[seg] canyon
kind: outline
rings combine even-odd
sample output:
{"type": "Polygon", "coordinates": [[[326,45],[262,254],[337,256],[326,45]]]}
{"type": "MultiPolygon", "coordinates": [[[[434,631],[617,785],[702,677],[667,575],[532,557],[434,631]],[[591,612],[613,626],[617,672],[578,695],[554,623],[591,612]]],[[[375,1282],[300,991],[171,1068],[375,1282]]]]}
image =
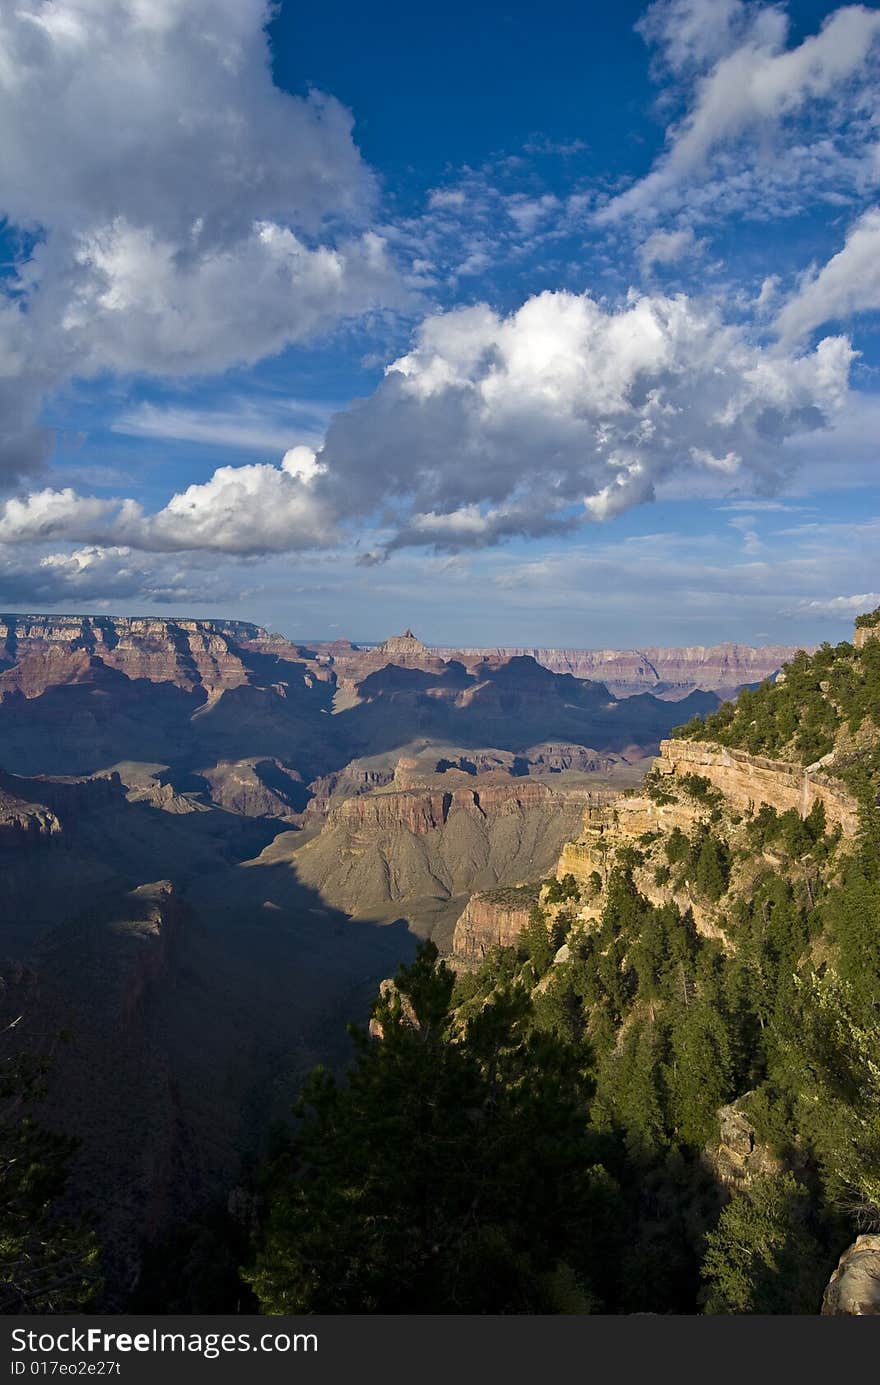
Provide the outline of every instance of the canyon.
{"type": "MultiPolygon", "coordinates": [[[[584,924],[595,924],[600,918],[604,900],[592,882],[607,879],[610,863],[621,848],[636,849],[646,841],[665,837],[675,829],[689,836],[700,822],[706,821],[714,801],[704,795],[709,786],[722,798],[729,813],[750,817],[767,805],[779,815],[793,811],[804,819],[816,803],[821,803],[829,830],[837,830],[845,840],[853,840],[859,831],[859,803],[849,790],[820,767],[807,768],[707,742],[673,739],[664,740],[652,765],[652,792],[629,791],[592,800],[585,805],[577,833],[563,844],[552,873],[558,882],[570,878],[584,891],[577,915],[584,924]]],[[[490,893],[475,893],[456,922],[451,953],[468,965],[486,956],[493,946],[513,944],[528,922],[529,908],[512,910],[490,893]]],[[[658,906],[674,901],[683,911],[691,910],[698,930],[711,937],[718,936],[712,910],[694,896],[687,883],[678,891],[657,882],[650,866],[638,864],[632,875],[643,897],[658,906]]]]}
{"type": "Polygon", "coordinates": [[[234,1183],[242,1158],[258,1149],[272,1119],[286,1119],[301,1078],[319,1061],[339,1066],[348,1053],[344,1022],[366,1015],[377,987],[425,936],[474,956],[515,937],[530,900],[590,818],[637,784],[672,729],[753,679],[775,672],[783,651],[698,651],[688,660],[604,655],[541,662],[547,651],[431,651],[409,631],[377,647],[292,641],[247,622],[146,617],[9,615],[0,617],[0,938],[3,1014],[21,1014],[20,1044],[48,1046],[50,1059],[41,1119],[78,1140],[69,1202],[97,1226],[107,1269],[106,1307],[122,1308],[138,1279],[142,1249],[234,1183]],[[587,666],[613,674],[609,682],[583,675],[587,666]]]}
{"type": "Polygon", "coordinates": [[[795,654],[795,647],[775,645],[756,647],[726,642],[716,646],[695,646],[676,648],[647,647],[639,650],[535,648],[473,648],[459,649],[434,647],[431,652],[442,658],[459,658],[467,665],[488,659],[499,660],[527,656],[555,673],[569,673],[578,678],[598,679],[617,697],[649,692],[659,697],[677,700],[696,690],[711,691],[723,697],[735,696],[742,687],[760,682],[776,673],[795,654]]]}

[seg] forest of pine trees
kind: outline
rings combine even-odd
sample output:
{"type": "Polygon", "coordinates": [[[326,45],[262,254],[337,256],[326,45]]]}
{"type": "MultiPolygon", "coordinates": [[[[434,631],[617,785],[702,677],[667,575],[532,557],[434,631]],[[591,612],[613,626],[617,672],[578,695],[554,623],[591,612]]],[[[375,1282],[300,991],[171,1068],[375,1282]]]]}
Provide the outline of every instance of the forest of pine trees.
{"type": "MultiPolygon", "coordinates": [[[[646,854],[636,846],[621,850],[606,882],[553,881],[514,948],[496,948],[476,972],[454,976],[429,942],[376,1006],[381,1042],[355,1031],[355,1062],[341,1080],[318,1071],[302,1096],[299,1129],[265,1170],[261,1194],[266,1209],[248,1278],[263,1311],[490,1312],[815,1313],[837,1257],[859,1231],[880,1228],[880,845],[873,752],[865,736],[850,778],[861,791],[863,830],[856,844],[828,831],[821,805],[806,818],[762,807],[739,825],[739,858],[766,863],[750,873],[748,890],[732,885],[735,863],[717,794],[701,781],[678,786],[707,809],[691,836],[676,828],[661,843],[647,842],[657,885],[686,886],[723,920],[723,938],[702,936],[689,909],[648,902],[633,880],[646,854]],[[713,1163],[721,1110],[735,1102],[764,1153],[763,1170],[731,1191],[713,1163]],[[585,928],[576,919],[581,897],[599,891],[603,903],[598,925],[585,928]]],[[[767,685],[684,731],[758,752],[792,754],[806,764],[833,747],[843,725],[852,733],[880,722],[880,642],[870,640],[858,654],[848,644],[797,657],[780,685],[767,685]]]]}

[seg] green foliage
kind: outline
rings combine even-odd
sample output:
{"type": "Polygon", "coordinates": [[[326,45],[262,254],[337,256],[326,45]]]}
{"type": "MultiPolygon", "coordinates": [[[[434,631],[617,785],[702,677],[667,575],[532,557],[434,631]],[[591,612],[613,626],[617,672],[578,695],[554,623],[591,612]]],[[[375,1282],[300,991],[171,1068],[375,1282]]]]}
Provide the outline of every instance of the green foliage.
{"type": "Polygon", "coordinates": [[[709,779],[695,774],[689,774],[677,777],[677,781],[687,794],[699,803],[706,805],[714,805],[721,801],[722,796],[717,790],[713,789],[709,779]]]}
{"type": "Polygon", "coordinates": [[[543,910],[536,906],[532,911],[527,925],[520,935],[518,951],[522,959],[530,961],[536,977],[541,977],[547,972],[558,949],[563,943],[568,921],[564,917],[559,917],[550,925],[543,910]]]}
{"type": "Polygon", "coordinates": [[[689,858],[691,849],[689,840],[677,825],[672,830],[665,844],[665,854],[670,865],[675,865],[689,858]]]}
{"type": "Polygon", "coordinates": [[[678,800],[671,780],[672,776],[658,774],[656,770],[652,769],[645,775],[641,785],[641,792],[647,795],[658,806],[670,805],[678,800]]]}
{"type": "MultiPolygon", "coordinates": [[[[735,703],[728,703],[704,719],[695,718],[675,733],[679,737],[716,742],[757,754],[794,759],[807,766],[834,750],[836,739],[845,726],[854,734],[868,719],[877,728],[880,705],[880,641],[870,640],[858,651],[850,643],[824,644],[812,655],[800,651],[784,670],[784,681],[763,683],[757,690],[744,690],[735,703]]],[[[840,771],[855,791],[862,789],[862,759],[871,758],[874,784],[877,780],[873,746],[855,754],[850,765],[840,771]]],[[[875,625],[876,616],[860,619],[861,626],[875,625]]]]}
{"type": "Polygon", "coordinates": [[[511,1312],[583,1311],[595,1301],[591,1283],[602,1277],[614,1185],[595,1160],[595,1143],[584,1119],[591,1088],[577,1055],[551,1032],[530,1029],[528,996],[516,987],[497,996],[458,1034],[449,1001],[453,982],[432,944],[423,944],[414,965],[398,973],[395,1000],[382,1000],[375,1009],[384,1037],[376,1043],[357,1033],[355,1063],[341,1083],[319,1069],[306,1086],[299,1134],[269,1172],[266,1195],[270,1208],[250,1280],[264,1312],[511,1312]],[[410,1006],[419,1026],[406,1019],[410,1006]]]}
{"type": "Polygon", "coordinates": [[[691,855],[694,862],[695,883],[699,892],[712,902],[716,902],[726,892],[730,878],[731,854],[728,845],[706,831],[699,838],[699,846],[695,841],[692,845],[691,855]]]}
{"type": "Polygon", "coordinates": [[[541,883],[530,883],[518,886],[504,887],[480,891],[480,898],[489,903],[510,909],[531,908],[537,905],[541,889],[541,883]]]}
{"type": "Polygon", "coordinates": [[[756,1180],[746,1192],[735,1195],[722,1213],[717,1228],[708,1235],[703,1271],[707,1289],[704,1311],[711,1314],[765,1314],[818,1313],[824,1287],[832,1267],[811,1224],[809,1191],[787,1173],[756,1180]]]}
{"type": "Polygon", "coordinates": [[[564,903],[570,900],[577,902],[580,898],[580,889],[574,876],[570,872],[560,879],[551,880],[548,886],[545,898],[547,903],[552,904],[564,903]]]}
{"type": "Polygon", "coordinates": [[[80,1312],[91,1304],[100,1286],[97,1245],[91,1232],[62,1217],[58,1209],[68,1181],[68,1168],[76,1143],[43,1128],[32,1111],[39,1101],[45,1063],[16,1048],[18,1020],[11,1021],[2,1032],[0,1060],[0,1311],[7,1314],[80,1312]]]}

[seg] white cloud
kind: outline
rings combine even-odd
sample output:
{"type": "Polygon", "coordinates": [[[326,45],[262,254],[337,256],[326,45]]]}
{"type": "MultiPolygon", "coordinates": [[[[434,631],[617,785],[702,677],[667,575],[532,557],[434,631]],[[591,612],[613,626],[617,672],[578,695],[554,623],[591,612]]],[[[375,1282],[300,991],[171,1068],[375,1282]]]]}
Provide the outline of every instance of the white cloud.
{"type": "Polygon", "coordinates": [[[0,543],[33,543],[61,536],[75,541],[88,537],[99,530],[111,517],[115,518],[119,513],[119,502],[79,496],[71,487],[60,490],[46,489],[21,498],[8,499],[0,507],[0,543]]]}
{"type": "MultiPolygon", "coordinates": [[[[688,185],[719,176],[741,182],[753,164],[773,164],[772,182],[802,179],[802,157],[792,119],[808,113],[813,121],[825,109],[825,135],[845,128],[848,148],[845,153],[824,140],[825,179],[832,177],[839,157],[848,168],[854,152],[863,155],[862,176],[868,176],[875,157],[876,133],[869,117],[860,131],[846,125],[876,103],[880,13],[860,5],[845,6],[829,15],[818,34],[808,36],[795,48],[785,48],[789,21],[777,6],[745,6],[718,0],[662,0],[651,8],[642,28],[647,39],[660,45],[668,67],[678,75],[697,72],[686,115],[667,130],[667,146],[650,173],[595,214],[600,225],[631,217],[650,218],[687,200],[688,185]],[[782,158],[775,143],[795,147],[797,158],[782,158]],[[731,169],[720,161],[735,146],[740,155],[731,169]]],[[[810,143],[822,142],[814,130],[810,143]]]]}
{"type": "Polygon", "coordinates": [[[812,435],[827,433],[849,406],[848,372],[854,354],[846,337],[827,337],[809,352],[763,346],[706,301],[632,292],[614,309],[585,294],[542,293],[505,318],[484,304],[434,315],[420,325],[411,351],[393,362],[373,396],[332,417],[319,452],[302,443],[287,449],[280,465],[220,466],[206,482],[189,486],[151,515],[135,499],[83,497],[71,489],[44,489],[0,505],[0,543],[62,541],[158,552],[210,551],[244,555],[312,550],[339,543],[344,534],[367,537],[383,554],[408,545],[449,549],[487,547],[513,535],[539,536],[610,518],[670,490],[688,494],[773,493],[787,481],[798,462],[798,447],[812,435]]]}
{"type": "Polygon", "coordinates": [[[748,24],[750,10],[741,0],[655,0],[635,27],[647,43],[656,45],[664,65],[677,74],[711,65],[729,51],[748,24]]]}
{"type": "Polygon", "coordinates": [[[665,265],[677,262],[686,256],[693,258],[702,248],[702,243],[697,241],[690,226],[669,231],[657,230],[650,234],[639,249],[639,258],[643,274],[648,273],[655,264],[665,265]]]}
{"type": "Polygon", "coordinates": [[[331,97],[289,95],[273,85],[264,25],[271,13],[267,0],[25,0],[0,8],[0,210],[12,225],[39,233],[31,255],[5,283],[6,298],[0,300],[0,474],[30,469],[45,456],[46,440],[33,430],[41,399],[68,380],[101,372],[206,373],[257,360],[377,307],[400,305],[406,297],[382,238],[367,228],[375,199],[375,181],[352,140],[350,114],[331,97]]]}
{"type": "Polygon", "coordinates": [[[267,0],[53,0],[20,0],[0,13],[0,129],[0,183],[5,213],[17,224],[50,227],[78,233],[86,226],[110,225],[121,214],[138,227],[150,226],[181,249],[195,240],[216,247],[249,235],[254,220],[288,220],[293,210],[297,226],[316,233],[327,215],[363,215],[374,193],[373,180],[351,140],[351,116],[336,100],[318,95],[303,100],[273,86],[264,26],[271,14],[267,0]]]}
{"type": "Polygon", "coordinates": [[[849,317],[855,314],[880,309],[880,208],[875,207],[865,213],[849,231],[844,247],[818,271],[807,275],[796,292],[783,306],[776,319],[776,328],[785,341],[799,340],[824,323],[849,317]]]}
{"type": "Polygon", "coordinates": [[[218,468],[206,483],[191,485],[176,495],[156,514],[146,514],[139,503],[131,499],[98,499],[78,496],[73,490],[42,490],[23,499],[13,498],[0,505],[0,542],[8,545],[53,541],[79,542],[92,546],[120,546],[155,552],[184,552],[202,550],[245,556],[273,552],[283,552],[324,547],[334,538],[334,519],[325,501],[317,494],[312,483],[317,470],[312,450],[301,446],[289,450],[279,468],[268,464],[218,468]]]}
{"type": "Polygon", "coordinates": [[[203,609],[207,603],[241,600],[245,595],[239,582],[234,584],[223,575],[194,566],[191,561],[183,566],[170,567],[165,557],[160,564],[150,564],[123,546],[100,547],[92,545],[65,552],[50,552],[41,556],[0,548],[0,588],[5,603],[35,605],[55,609],[70,602],[87,602],[106,607],[112,601],[135,601],[161,605],[172,603],[186,607],[203,609]]]}
{"type": "Polygon", "coordinates": [[[821,617],[838,619],[842,617],[851,617],[874,610],[880,603],[880,593],[869,592],[857,595],[845,596],[841,595],[825,599],[804,600],[797,604],[789,614],[797,617],[821,617]]]}
{"type": "Polygon", "coordinates": [[[337,515],[351,519],[374,515],[395,531],[390,548],[406,543],[489,544],[511,534],[539,535],[589,517],[602,520],[653,497],[654,487],[673,475],[692,485],[700,477],[719,474],[752,490],[777,488],[796,461],[782,446],[789,437],[827,427],[845,405],[852,350],[845,338],[825,338],[814,351],[798,354],[761,347],[741,327],[725,323],[713,307],[681,296],[632,295],[616,310],[603,308],[588,295],[544,292],[505,318],[482,305],[434,316],[421,324],[413,350],[392,365],[374,396],[332,419],[319,459],[325,471],[315,484],[337,515]]]}

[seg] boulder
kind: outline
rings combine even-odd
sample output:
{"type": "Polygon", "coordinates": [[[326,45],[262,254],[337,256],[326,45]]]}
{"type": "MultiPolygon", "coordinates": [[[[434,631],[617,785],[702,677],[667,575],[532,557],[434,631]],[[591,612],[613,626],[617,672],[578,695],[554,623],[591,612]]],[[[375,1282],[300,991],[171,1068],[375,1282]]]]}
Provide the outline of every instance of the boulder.
{"type": "Polygon", "coordinates": [[[825,1315],[880,1315],[880,1234],[862,1234],[843,1252],[824,1294],[821,1312],[825,1315]]]}

